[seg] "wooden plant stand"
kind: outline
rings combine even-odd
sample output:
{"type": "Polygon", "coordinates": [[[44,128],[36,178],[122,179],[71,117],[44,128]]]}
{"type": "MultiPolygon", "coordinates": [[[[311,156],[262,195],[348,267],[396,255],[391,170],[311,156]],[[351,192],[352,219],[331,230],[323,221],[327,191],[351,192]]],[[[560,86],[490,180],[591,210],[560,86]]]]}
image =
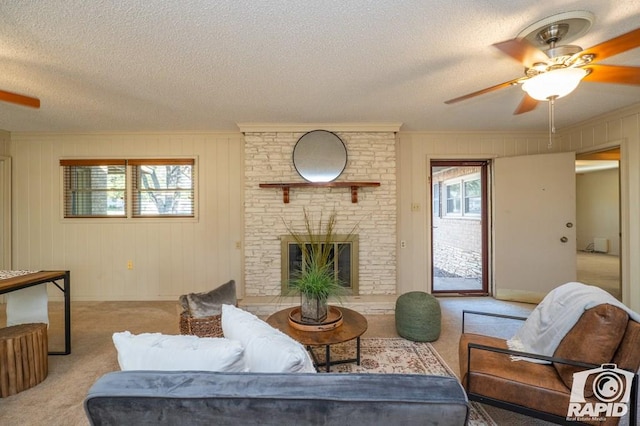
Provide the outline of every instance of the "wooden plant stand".
{"type": "Polygon", "coordinates": [[[48,376],[48,346],[47,325],[43,323],[32,323],[0,328],[0,397],[7,397],[33,387],[43,381],[48,376]]]}

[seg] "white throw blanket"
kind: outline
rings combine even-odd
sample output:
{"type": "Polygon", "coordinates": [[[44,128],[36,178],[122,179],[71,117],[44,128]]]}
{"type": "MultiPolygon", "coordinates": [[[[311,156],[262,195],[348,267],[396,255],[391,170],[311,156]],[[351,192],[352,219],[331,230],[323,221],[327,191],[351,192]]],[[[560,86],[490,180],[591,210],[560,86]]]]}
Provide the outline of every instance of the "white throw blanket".
{"type": "MultiPolygon", "coordinates": [[[[640,315],[631,310],[612,296],[607,292],[597,287],[583,284],[578,282],[570,282],[554,289],[549,293],[532,312],[522,326],[511,339],[507,341],[508,347],[513,350],[538,354],[548,356],[552,356],[561,341],[581,317],[584,311],[601,304],[610,304],[625,310],[634,321],[640,322],[640,315]]],[[[524,360],[532,362],[545,363],[548,362],[522,357],[512,357],[513,360],[524,360]]]]}

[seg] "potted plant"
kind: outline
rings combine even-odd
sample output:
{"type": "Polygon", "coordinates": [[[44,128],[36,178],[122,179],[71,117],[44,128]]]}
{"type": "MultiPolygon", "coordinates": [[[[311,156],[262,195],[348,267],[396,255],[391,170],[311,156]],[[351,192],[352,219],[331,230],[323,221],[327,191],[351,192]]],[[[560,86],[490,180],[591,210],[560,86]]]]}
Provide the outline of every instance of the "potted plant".
{"type": "MultiPolygon", "coordinates": [[[[315,226],[313,219],[306,209],[304,209],[304,230],[300,232],[296,231],[290,226],[285,224],[289,233],[293,238],[302,253],[302,261],[300,269],[294,273],[289,283],[289,290],[299,292],[301,299],[300,309],[302,322],[321,323],[326,319],[328,312],[328,300],[332,297],[338,297],[343,294],[344,289],[334,267],[334,260],[338,255],[338,251],[336,227],[337,214],[334,210],[325,223],[322,219],[322,215],[315,226]]],[[[356,227],[354,227],[348,235],[352,235],[356,227]]]]}

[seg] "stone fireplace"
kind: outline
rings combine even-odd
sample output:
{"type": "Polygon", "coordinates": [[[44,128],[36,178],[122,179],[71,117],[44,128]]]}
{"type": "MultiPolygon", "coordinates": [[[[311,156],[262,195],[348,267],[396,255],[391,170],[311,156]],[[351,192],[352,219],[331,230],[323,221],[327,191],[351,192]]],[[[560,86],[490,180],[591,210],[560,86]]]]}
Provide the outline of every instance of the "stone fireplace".
{"type": "Polygon", "coordinates": [[[348,234],[357,224],[358,243],[358,265],[352,265],[358,272],[356,294],[347,300],[379,295],[396,295],[396,134],[400,125],[361,127],[361,129],[324,126],[314,127],[292,125],[277,126],[239,125],[244,134],[244,297],[253,301],[261,300],[266,304],[277,304],[282,291],[282,278],[281,237],[287,233],[287,226],[304,230],[304,208],[314,217],[326,219],[333,210],[337,212],[336,232],[348,234]],[[305,182],[297,173],[292,161],[292,153],[297,140],[307,132],[315,129],[325,129],[333,132],[341,138],[347,148],[348,158],[345,170],[335,182],[379,182],[380,186],[358,188],[357,203],[353,201],[348,187],[316,187],[290,188],[288,204],[283,201],[282,189],[260,188],[260,183],[305,182]]]}

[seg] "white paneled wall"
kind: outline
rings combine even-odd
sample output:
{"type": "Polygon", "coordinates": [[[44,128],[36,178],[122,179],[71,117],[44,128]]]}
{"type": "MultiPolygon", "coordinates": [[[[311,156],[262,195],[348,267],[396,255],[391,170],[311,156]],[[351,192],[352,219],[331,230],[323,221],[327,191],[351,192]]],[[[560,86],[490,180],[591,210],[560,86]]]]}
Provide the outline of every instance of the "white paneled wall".
{"type": "Polygon", "coordinates": [[[189,292],[209,290],[230,279],[235,279],[242,290],[242,263],[241,250],[243,221],[242,217],[243,145],[241,133],[217,134],[186,133],[184,134],[14,134],[11,139],[14,171],[13,198],[13,269],[69,269],[72,275],[72,296],[74,300],[176,300],[179,295],[189,292]],[[172,156],[197,158],[198,176],[198,219],[62,219],[61,210],[62,190],[60,158],[163,158],[172,156]],[[127,261],[133,261],[133,269],[127,269],[127,261]]]}
{"type": "Polygon", "coordinates": [[[5,130],[0,130],[0,156],[9,156],[10,154],[10,146],[11,136],[10,132],[4,131],[5,130]]]}
{"type": "Polygon", "coordinates": [[[603,251],[616,256],[620,256],[620,240],[619,236],[620,230],[619,221],[620,215],[619,206],[620,202],[619,169],[604,170],[576,175],[576,192],[577,196],[576,221],[579,225],[577,229],[576,241],[578,250],[589,250],[600,251],[601,247],[598,247],[597,240],[604,240],[604,245],[608,247],[603,251]]]}
{"type": "MultiPolygon", "coordinates": [[[[10,134],[0,131],[0,152],[12,157],[13,179],[13,269],[70,269],[72,273],[72,295],[75,300],[171,300],[186,292],[207,290],[233,277],[238,282],[241,293],[244,287],[243,266],[243,246],[245,193],[257,198],[266,197],[281,209],[300,210],[312,200],[313,192],[296,192],[290,205],[282,205],[279,192],[257,189],[254,181],[249,189],[245,183],[244,140],[242,133],[122,134],[10,134]],[[61,157],[132,157],[197,156],[199,168],[199,219],[195,221],[162,222],[104,221],[63,221],[60,214],[61,184],[58,162],[61,157]],[[126,268],[127,260],[135,262],[133,271],[126,268]]],[[[640,140],[640,104],[566,129],[560,129],[552,150],[548,150],[546,133],[517,134],[495,133],[423,133],[401,132],[397,135],[395,166],[397,248],[400,241],[406,241],[406,248],[391,249],[397,256],[397,294],[413,290],[429,290],[429,201],[428,164],[429,159],[489,158],[566,151],[590,151],[616,144],[621,145],[621,197],[623,301],[636,311],[640,311],[640,239],[640,140]]],[[[324,194],[336,199],[335,205],[353,208],[346,193],[336,190],[324,194]]],[[[374,202],[387,188],[364,190],[361,195],[363,203],[374,202]]],[[[360,180],[382,180],[377,169],[371,176],[356,176],[360,180]]],[[[245,208],[262,209],[260,203],[250,202],[245,208]]],[[[290,177],[290,164],[282,177],[290,177]]],[[[282,221],[277,214],[273,222],[282,221]]]]}
{"type": "Polygon", "coordinates": [[[423,291],[430,292],[431,285],[430,280],[431,261],[430,244],[430,185],[428,181],[429,163],[431,159],[490,159],[498,157],[535,154],[558,151],[561,145],[557,142],[549,150],[547,136],[543,133],[519,134],[497,133],[466,133],[400,132],[398,136],[399,140],[398,171],[398,200],[399,206],[398,239],[406,243],[405,248],[398,249],[398,294],[413,291],[423,291]]]}
{"type": "Polygon", "coordinates": [[[429,159],[489,158],[571,151],[583,152],[594,151],[616,145],[621,145],[621,212],[622,234],[622,283],[623,301],[636,311],[640,311],[640,263],[636,261],[640,256],[640,196],[640,104],[566,129],[560,129],[551,149],[547,148],[548,138],[545,133],[518,134],[498,133],[469,133],[399,132],[398,137],[398,241],[406,241],[406,248],[398,250],[398,294],[414,290],[429,291],[430,269],[430,207],[428,175],[429,159]],[[411,204],[418,205],[418,210],[411,210],[411,204]]]}

